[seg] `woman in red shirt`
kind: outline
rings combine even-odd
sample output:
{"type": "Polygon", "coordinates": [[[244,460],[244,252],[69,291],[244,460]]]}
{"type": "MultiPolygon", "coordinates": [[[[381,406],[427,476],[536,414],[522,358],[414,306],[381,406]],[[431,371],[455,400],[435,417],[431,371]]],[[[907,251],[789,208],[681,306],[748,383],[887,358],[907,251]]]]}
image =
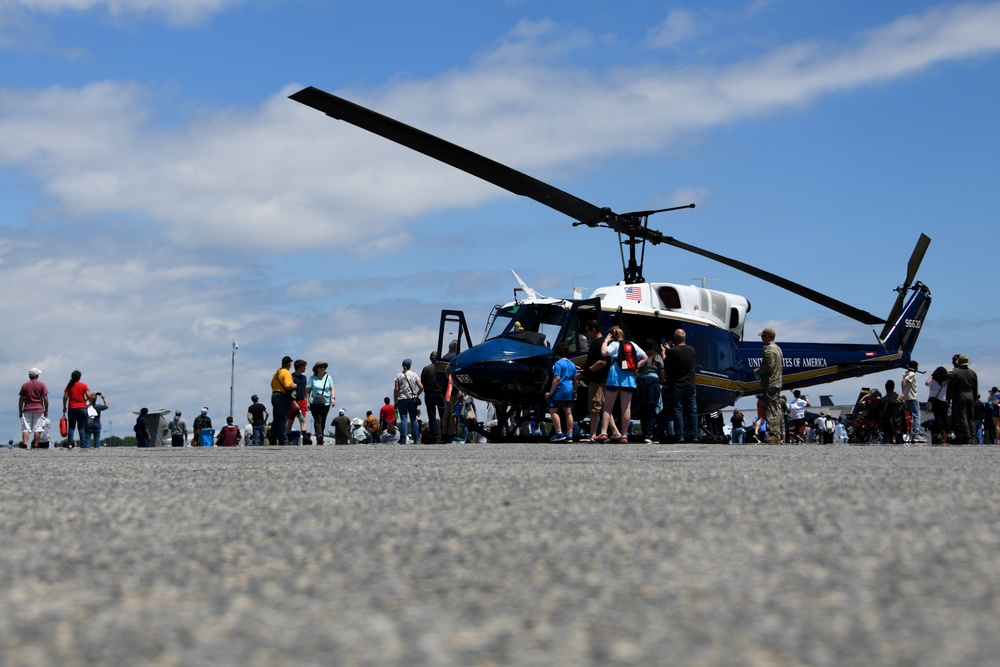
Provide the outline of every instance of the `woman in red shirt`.
{"type": "Polygon", "coordinates": [[[78,370],[73,370],[71,378],[64,391],[63,402],[63,413],[67,418],[68,422],[67,439],[67,448],[74,448],[73,434],[74,428],[78,428],[81,443],[83,447],[90,447],[85,435],[85,429],[87,421],[87,410],[88,402],[93,400],[94,396],[90,392],[89,387],[81,381],[82,373],[78,370]]]}

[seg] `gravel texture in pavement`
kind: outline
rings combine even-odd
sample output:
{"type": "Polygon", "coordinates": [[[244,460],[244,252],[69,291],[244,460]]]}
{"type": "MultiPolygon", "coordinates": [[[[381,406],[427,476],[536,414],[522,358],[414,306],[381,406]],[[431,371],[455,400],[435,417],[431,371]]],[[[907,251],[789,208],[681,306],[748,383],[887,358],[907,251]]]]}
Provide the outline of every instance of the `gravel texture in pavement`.
{"type": "Polygon", "coordinates": [[[3,563],[0,573],[0,663],[7,665],[652,665],[1000,665],[1000,447],[953,447],[505,444],[66,451],[0,451],[3,563]]]}

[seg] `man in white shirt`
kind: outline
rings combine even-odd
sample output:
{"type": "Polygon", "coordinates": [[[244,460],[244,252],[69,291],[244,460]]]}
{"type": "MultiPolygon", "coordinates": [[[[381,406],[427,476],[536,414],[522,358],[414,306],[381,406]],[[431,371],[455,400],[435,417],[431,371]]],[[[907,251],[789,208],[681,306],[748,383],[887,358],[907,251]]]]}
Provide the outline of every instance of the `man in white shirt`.
{"type": "Polygon", "coordinates": [[[799,443],[803,442],[803,436],[805,428],[805,413],[806,407],[810,405],[807,397],[803,396],[799,390],[793,390],[794,400],[789,403],[790,416],[792,424],[791,431],[791,437],[793,441],[799,443]]]}

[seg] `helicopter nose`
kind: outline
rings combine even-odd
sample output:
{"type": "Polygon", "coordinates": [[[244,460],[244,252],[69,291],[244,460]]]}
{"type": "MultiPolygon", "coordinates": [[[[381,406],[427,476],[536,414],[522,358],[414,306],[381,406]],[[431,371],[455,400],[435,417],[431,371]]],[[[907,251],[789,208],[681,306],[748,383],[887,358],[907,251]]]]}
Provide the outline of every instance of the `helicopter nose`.
{"type": "Polygon", "coordinates": [[[551,352],[547,347],[506,339],[493,339],[472,347],[451,360],[447,369],[462,390],[476,398],[492,402],[524,403],[527,397],[541,397],[549,378],[551,362],[551,352]]]}

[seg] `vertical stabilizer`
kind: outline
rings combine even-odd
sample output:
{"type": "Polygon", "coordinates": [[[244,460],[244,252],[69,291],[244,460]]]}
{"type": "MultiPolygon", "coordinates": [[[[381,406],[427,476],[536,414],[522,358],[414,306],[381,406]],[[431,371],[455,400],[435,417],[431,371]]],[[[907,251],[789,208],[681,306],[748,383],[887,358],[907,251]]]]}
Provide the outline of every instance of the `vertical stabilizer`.
{"type": "Polygon", "coordinates": [[[894,321],[887,322],[886,327],[883,331],[885,335],[879,338],[887,351],[892,352],[901,352],[908,358],[915,345],[928,311],[931,300],[930,289],[919,281],[908,289],[913,292],[894,321]]]}

